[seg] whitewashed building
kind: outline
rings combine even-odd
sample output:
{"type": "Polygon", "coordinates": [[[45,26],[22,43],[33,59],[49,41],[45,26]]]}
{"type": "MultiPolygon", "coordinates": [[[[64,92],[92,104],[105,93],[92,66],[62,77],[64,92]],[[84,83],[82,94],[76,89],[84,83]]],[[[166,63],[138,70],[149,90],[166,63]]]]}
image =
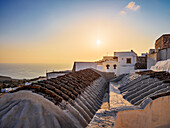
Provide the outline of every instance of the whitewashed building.
{"type": "Polygon", "coordinates": [[[120,71],[120,63],[117,61],[106,61],[102,63],[103,70],[101,71],[108,72],[113,72],[116,74],[114,75],[119,75],[120,71]]]}
{"type": "Polygon", "coordinates": [[[105,72],[114,72],[117,76],[121,74],[128,73],[130,73],[130,71],[134,70],[136,62],[137,62],[137,55],[132,49],[131,51],[125,52],[114,52],[114,56],[104,56],[102,60],[97,61],[97,70],[99,70],[105,72]]]}
{"type": "Polygon", "coordinates": [[[137,62],[137,54],[132,50],[128,52],[114,52],[114,56],[117,57],[118,57],[118,61],[120,64],[119,76],[121,74],[127,73],[130,73],[130,71],[134,70],[136,62],[137,62]]]}
{"type": "Polygon", "coordinates": [[[114,52],[114,56],[104,56],[103,59],[96,62],[74,62],[73,71],[77,71],[85,69],[90,68],[96,69],[103,72],[114,72],[117,76],[121,74],[128,73],[130,73],[130,71],[134,70],[137,59],[137,54],[132,50],[128,52],[114,52]]]}

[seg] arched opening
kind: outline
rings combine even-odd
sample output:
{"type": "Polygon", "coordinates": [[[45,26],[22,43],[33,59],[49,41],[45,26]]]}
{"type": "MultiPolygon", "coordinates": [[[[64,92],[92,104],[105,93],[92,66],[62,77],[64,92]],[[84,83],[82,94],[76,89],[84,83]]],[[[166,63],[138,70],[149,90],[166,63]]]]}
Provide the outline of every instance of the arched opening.
{"type": "Polygon", "coordinates": [[[108,65],[107,63],[106,68],[109,69],[110,67],[109,63],[108,65]]]}
{"type": "Polygon", "coordinates": [[[114,69],[116,69],[117,65],[115,65],[117,64],[113,65],[114,69]]]}

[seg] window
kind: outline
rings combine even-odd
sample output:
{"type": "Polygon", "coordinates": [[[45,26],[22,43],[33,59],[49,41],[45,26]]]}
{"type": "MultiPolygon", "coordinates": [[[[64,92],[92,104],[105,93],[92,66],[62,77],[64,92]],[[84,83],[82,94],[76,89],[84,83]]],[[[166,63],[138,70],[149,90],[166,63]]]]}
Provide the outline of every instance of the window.
{"type": "Polygon", "coordinates": [[[114,69],[116,69],[117,65],[113,65],[114,69]]]}
{"type": "Polygon", "coordinates": [[[127,58],[126,64],[127,62],[127,64],[131,64],[131,58],[127,58]]]}
{"type": "Polygon", "coordinates": [[[109,63],[108,65],[107,63],[106,68],[109,69],[110,67],[109,63]]]}

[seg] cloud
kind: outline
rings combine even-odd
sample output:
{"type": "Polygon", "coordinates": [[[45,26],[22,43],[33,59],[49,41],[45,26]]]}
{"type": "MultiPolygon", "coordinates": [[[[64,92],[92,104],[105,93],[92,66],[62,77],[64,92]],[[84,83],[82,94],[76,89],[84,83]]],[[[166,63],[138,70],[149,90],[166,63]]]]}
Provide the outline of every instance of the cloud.
{"type": "Polygon", "coordinates": [[[131,1],[132,2],[128,3],[128,5],[121,11],[120,12],[121,15],[125,15],[128,11],[128,10],[137,11],[140,7],[140,5],[136,5],[135,2],[131,1]]]}
{"type": "Polygon", "coordinates": [[[123,10],[119,12],[121,13],[119,14],[125,15],[127,13],[123,10]]]}
{"type": "Polygon", "coordinates": [[[140,8],[140,5],[136,5],[135,2],[133,2],[133,1],[129,3],[126,7],[126,8],[131,10],[136,11],[140,8]]]}

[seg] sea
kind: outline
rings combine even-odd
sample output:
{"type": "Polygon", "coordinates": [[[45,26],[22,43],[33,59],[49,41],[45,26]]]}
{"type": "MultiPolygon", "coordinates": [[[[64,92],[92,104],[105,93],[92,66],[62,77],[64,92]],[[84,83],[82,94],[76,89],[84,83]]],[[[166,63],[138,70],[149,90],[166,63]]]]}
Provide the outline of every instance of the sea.
{"type": "Polygon", "coordinates": [[[24,64],[4,63],[0,63],[0,76],[8,76],[14,79],[29,79],[36,78],[40,76],[46,76],[46,72],[59,71],[67,70],[71,70],[72,68],[72,64],[24,64]]]}

